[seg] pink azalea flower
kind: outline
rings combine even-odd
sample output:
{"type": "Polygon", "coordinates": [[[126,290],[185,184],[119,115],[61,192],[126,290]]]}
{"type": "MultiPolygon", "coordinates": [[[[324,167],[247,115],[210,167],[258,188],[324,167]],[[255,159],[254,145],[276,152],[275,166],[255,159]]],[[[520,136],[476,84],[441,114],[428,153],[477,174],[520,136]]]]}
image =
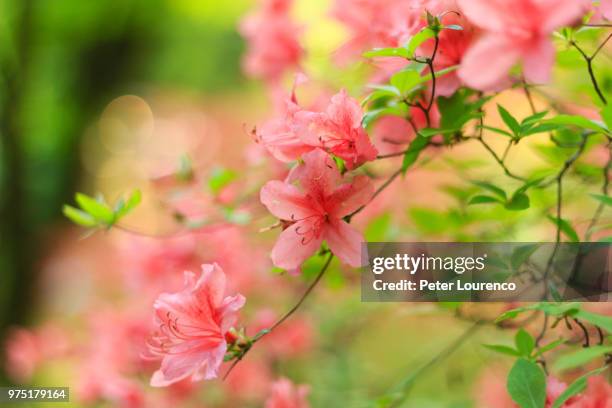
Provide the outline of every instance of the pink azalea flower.
{"type": "Polygon", "coordinates": [[[317,149],[303,156],[303,163],[294,169],[285,182],[277,181],[270,181],[263,186],[260,195],[261,201],[273,215],[290,224],[281,234],[271,253],[273,263],[278,267],[290,270],[298,268],[307,258],[318,250],[321,244],[325,240],[333,253],[346,263],[356,267],[360,265],[360,244],[363,240],[362,235],[342,219],[366,203],[371,198],[373,191],[372,185],[365,176],[356,177],[352,182],[339,185],[342,178],[335,164],[329,156],[321,150],[317,149]],[[299,182],[300,188],[295,185],[293,181],[299,182]]]}
{"type": "Polygon", "coordinates": [[[525,78],[532,83],[545,83],[549,81],[552,66],[554,62],[555,52],[551,38],[551,33],[558,28],[575,23],[585,13],[584,2],[575,0],[457,0],[466,18],[485,32],[466,53],[459,71],[459,76],[467,85],[480,90],[498,89],[507,83],[508,70],[521,61],[525,78]]]}
{"type": "Polygon", "coordinates": [[[307,396],[309,392],[309,387],[304,385],[295,386],[289,379],[282,378],[273,383],[270,397],[265,401],[265,408],[310,408],[307,400],[307,396]]]}
{"type": "Polygon", "coordinates": [[[244,68],[247,74],[265,79],[269,81],[277,81],[286,70],[298,67],[303,51],[298,38],[301,31],[297,25],[292,22],[289,13],[292,0],[263,0],[260,10],[246,17],[241,24],[241,32],[248,42],[248,50],[244,60],[244,68]]]}
{"type": "Polygon", "coordinates": [[[315,148],[318,143],[314,145],[306,144],[302,137],[300,137],[301,129],[305,126],[297,115],[304,110],[293,100],[287,100],[285,104],[285,108],[279,117],[273,119],[264,124],[258,131],[259,140],[268,150],[273,157],[282,162],[290,162],[295,160],[305,153],[315,148]]]}
{"type": "Polygon", "coordinates": [[[245,303],[243,295],[225,296],[226,281],[224,271],[216,264],[204,264],[202,268],[202,274],[198,280],[192,272],[185,272],[185,287],[181,292],[161,294],[155,302],[155,322],[159,329],[152,337],[149,347],[152,354],[162,359],[161,367],[152,375],[151,386],[166,386],[188,377],[195,381],[215,378],[222,363],[227,347],[225,335],[237,319],[237,312],[245,303]]]}
{"type": "Polygon", "coordinates": [[[361,124],[363,112],[358,102],[347,94],[344,89],[332,97],[330,102],[324,112],[317,112],[301,109],[295,101],[295,97],[287,102],[283,119],[274,120],[264,125],[259,133],[259,139],[268,149],[274,157],[281,161],[289,162],[297,159],[305,153],[314,149],[321,148],[345,160],[348,169],[353,169],[366,162],[376,158],[377,152],[361,124]]]}
{"type": "Polygon", "coordinates": [[[375,159],[378,153],[361,124],[363,112],[358,102],[347,94],[345,90],[341,91],[333,96],[325,112],[314,114],[303,112],[297,115],[307,124],[308,128],[304,134],[304,139],[307,144],[320,146],[327,151],[344,160],[348,169],[353,169],[364,163],[375,159]]]}

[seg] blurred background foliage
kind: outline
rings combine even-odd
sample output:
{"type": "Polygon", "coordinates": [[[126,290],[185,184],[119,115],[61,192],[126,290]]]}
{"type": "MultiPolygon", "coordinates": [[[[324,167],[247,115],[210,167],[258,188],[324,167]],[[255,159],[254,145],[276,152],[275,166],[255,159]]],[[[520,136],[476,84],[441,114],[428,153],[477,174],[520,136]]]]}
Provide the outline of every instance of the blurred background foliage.
{"type": "Polygon", "coordinates": [[[35,266],[44,236],[52,233],[50,227],[61,218],[61,204],[70,201],[78,183],[84,181],[78,148],[87,127],[115,96],[125,94],[145,94],[153,88],[168,89],[193,94],[214,95],[229,89],[235,92],[247,84],[240,72],[240,60],[243,44],[235,28],[237,17],[245,11],[249,2],[242,0],[225,2],[177,0],[2,0],[0,4],[0,134],[0,269],[0,329],[15,323],[24,323],[36,302],[32,292],[35,266]]]}

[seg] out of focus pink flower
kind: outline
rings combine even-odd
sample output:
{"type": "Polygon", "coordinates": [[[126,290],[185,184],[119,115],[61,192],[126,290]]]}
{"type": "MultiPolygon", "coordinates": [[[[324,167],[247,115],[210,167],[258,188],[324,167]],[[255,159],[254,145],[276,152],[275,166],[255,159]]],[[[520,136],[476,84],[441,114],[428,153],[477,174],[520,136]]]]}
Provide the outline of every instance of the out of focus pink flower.
{"type": "Polygon", "coordinates": [[[573,402],[566,403],[564,406],[567,408],[612,408],[612,387],[604,377],[600,376],[593,376],[588,379],[588,385],[586,390],[582,394],[575,398],[573,402]]]}
{"type": "Polygon", "coordinates": [[[304,52],[299,42],[300,29],[291,19],[289,12],[293,0],[263,0],[259,10],[245,18],[241,25],[241,33],[247,39],[248,50],[244,60],[244,68],[247,74],[270,81],[276,81],[289,69],[296,69],[304,52]]]}
{"type": "Polygon", "coordinates": [[[305,123],[298,118],[298,113],[304,112],[297,104],[294,100],[287,100],[284,111],[280,113],[279,117],[273,119],[267,122],[259,129],[258,134],[259,140],[277,160],[284,162],[290,162],[297,159],[303,154],[313,149],[319,144],[317,140],[315,144],[307,144],[301,136],[305,123]]]}
{"type": "MultiPolygon", "coordinates": [[[[275,357],[282,358],[288,358],[297,356],[311,350],[314,340],[314,329],[310,320],[302,316],[296,316],[275,329],[267,335],[261,339],[262,346],[266,347],[275,357]]],[[[277,321],[278,317],[271,309],[263,309],[256,314],[252,328],[253,334],[270,327],[277,321]]]]}
{"type": "Polygon", "coordinates": [[[416,134],[415,130],[420,130],[428,127],[435,128],[439,127],[440,115],[437,105],[434,103],[429,113],[430,121],[428,126],[426,115],[421,109],[414,107],[410,107],[410,117],[408,118],[397,116],[386,116],[378,120],[375,124],[372,131],[376,140],[376,145],[382,154],[386,154],[404,150],[406,144],[413,140],[416,134]]]}
{"type": "Polygon", "coordinates": [[[356,177],[352,182],[339,185],[342,178],[335,164],[327,154],[318,149],[303,155],[303,164],[296,167],[285,182],[277,181],[270,181],[263,186],[260,195],[261,201],[273,215],[290,224],[280,235],[271,255],[273,263],[278,267],[290,270],[298,268],[307,258],[318,250],[324,239],[332,251],[340,260],[355,267],[360,265],[360,244],[363,240],[362,235],[342,219],[366,203],[372,196],[373,188],[366,176],[356,177]],[[294,185],[294,181],[300,184],[301,189],[294,185]]]}
{"type": "Polygon", "coordinates": [[[224,384],[230,392],[228,394],[234,399],[252,401],[256,400],[260,402],[267,396],[272,380],[269,364],[261,359],[250,355],[249,358],[245,358],[233,369],[231,374],[224,382],[224,384]]]}
{"type": "Polygon", "coordinates": [[[151,386],[166,386],[189,377],[194,381],[216,377],[227,348],[225,334],[236,322],[237,312],[245,303],[243,295],[225,296],[226,287],[225,274],[217,264],[204,264],[202,268],[202,274],[198,280],[192,272],[185,272],[185,287],[181,292],[160,294],[154,305],[156,325],[158,329],[153,335],[149,344],[149,348],[152,354],[162,359],[160,370],[156,371],[151,379],[151,386]]]}
{"type": "Polygon", "coordinates": [[[6,370],[9,376],[15,381],[20,383],[24,383],[29,381],[39,365],[50,359],[62,357],[69,348],[68,340],[62,331],[58,327],[46,325],[33,330],[22,328],[17,328],[11,329],[7,335],[5,346],[6,354],[6,370]]]}
{"type": "Polygon", "coordinates": [[[558,28],[576,23],[585,12],[584,2],[580,0],[458,0],[461,9],[470,22],[483,30],[483,34],[465,54],[458,75],[468,85],[479,90],[489,90],[498,89],[508,84],[508,73],[511,67],[520,62],[527,82],[540,84],[548,82],[555,55],[554,47],[550,37],[552,32],[558,28]]]}
{"type": "Polygon", "coordinates": [[[115,407],[122,408],[142,408],[146,407],[144,391],[139,383],[133,380],[107,372],[95,366],[88,366],[88,368],[80,372],[81,378],[76,391],[79,400],[84,403],[93,404],[101,400],[111,402],[115,407]]]}
{"type": "Polygon", "coordinates": [[[331,14],[348,28],[350,36],[348,40],[337,52],[338,59],[343,62],[372,48],[393,47],[401,45],[401,41],[414,34],[423,25],[421,20],[424,10],[422,2],[413,0],[336,0],[331,14]]]}
{"type": "Polygon", "coordinates": [[[309,387],[304,385],[295,386],[289,379],[281,378],[275,382],[272,386],[271,394],[265,404],[265,408],[310,408],[307,400],[307,396],[309,392],[309,387]]]}

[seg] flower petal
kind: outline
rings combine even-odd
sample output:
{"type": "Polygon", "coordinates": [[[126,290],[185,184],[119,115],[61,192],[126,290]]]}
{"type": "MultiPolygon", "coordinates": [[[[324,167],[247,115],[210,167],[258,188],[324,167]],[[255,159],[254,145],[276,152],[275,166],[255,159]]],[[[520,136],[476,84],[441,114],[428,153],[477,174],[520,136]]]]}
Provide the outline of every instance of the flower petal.
{"type": "Polygon", "coordinates": [[[518,62],[519,54],[515,44],[510,43],[505,37],[492,34],[485,34],[482,38],[475,43],[466,53],[459,69],[458,74],[464,83],[471,87],[481,90],[494,90],[499,89],[507,82],[508,72],[513,65],[518,62]]]}
{"type": "Polygon", "coordinates": [[[529,83],[536,84],[544,84],[549,82],[550,80],[551,69],[554,63],[555,55],[555,50],[552,41],[544,36],[536,42],[533,47],[527,50],[523,56],[523,70],[525,78],[529,83]]]}
{"type": "Polygon", "coordinates": [[[260,200],[272,214],[280,219],[287,220],[297,220],[305,218],[313,214],[314,212],[311,205],[306,197],[296,186],[276,180],[265,183],[260,192],[260,200]]]}
{"type": "Polygon", "coordinates": [[[332,220],[326,225],[325,234],[325,240],[334,254],[343,262],[351,266],[356,267],[361,266],[361,243],[363,242],[363,238],[361,234],[346,222],[339,220],[332,220]]]}
{"type": "Polygon", "coordinates": [[[293,170],[290,175],[291,180],[298,180],[301,185],[304,192],[317,200],[330,195],[341,180],[341,176],[336,165],[329,155],[320,149],[316,149],[308,153],[304,154],[302,158],[304,162],[293,170]]]}
{"type": "Polygon", "coordinates": [[[374,192],[374,187],[367,176],[357,176],[351,183],[343,184],[336,189],[329,199],[330,207],[328,206],[329,214],[337,218],[341,218],[350,214],[368,202],[371,198],[374,192]]]}
{"type": "Polygon", "coordinates": [[[316,230],[315,220],[311,219],[297,222],[290,226],[281,233],[270,255],[275,266],[288,270],[297,268],[309,257],[318,250],[322,241],[321,231],[316,230]]]}
{"type": "Polygon", "coordinates": [[[506,24],[507,18],[507,6],[513,3],[506,0],[458,0],[458,4],[461,10],[472,23],[484,29],[491,31],[499,31],[503,29],[506,24]]]}

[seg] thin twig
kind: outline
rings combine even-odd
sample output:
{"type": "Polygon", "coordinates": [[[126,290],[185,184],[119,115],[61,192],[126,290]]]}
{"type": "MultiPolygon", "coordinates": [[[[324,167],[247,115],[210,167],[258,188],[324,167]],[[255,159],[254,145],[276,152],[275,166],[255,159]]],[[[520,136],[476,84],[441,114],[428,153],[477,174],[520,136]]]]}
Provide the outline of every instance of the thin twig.
{"type": "Polygon", "coordinates": [[[333,253],[330,253],[326,261],[313,281],[306,290],[295,305],[272,325],[266,332],[262,332],[260,336],[252,341],[246,349],[239,355],[226,372],[223,377],[224,381],[237,365],[246,355],[256,343],[283,323],[298,310],[303,303],[320,281],[330,265],[333,258],[333,253]]]}
{"type": "MultiPolygon", "coordinates": [[[[570,45],[574,46],[582,56],[586,63],[587,63],[587,67],[590,78],[595,91],[600,99],[604,105],[607,105],[607,100],[603,94],[600,88],[594,73],[592,63],[593,59],[596,54],[592,56],[588,56],[585,52],[575,41],[571,41],[570,45]]],[[[607,42],[610,36],[603,42],[607,42]]],[[[597,51],[599,53],[599,47],[597,51]]]]}

